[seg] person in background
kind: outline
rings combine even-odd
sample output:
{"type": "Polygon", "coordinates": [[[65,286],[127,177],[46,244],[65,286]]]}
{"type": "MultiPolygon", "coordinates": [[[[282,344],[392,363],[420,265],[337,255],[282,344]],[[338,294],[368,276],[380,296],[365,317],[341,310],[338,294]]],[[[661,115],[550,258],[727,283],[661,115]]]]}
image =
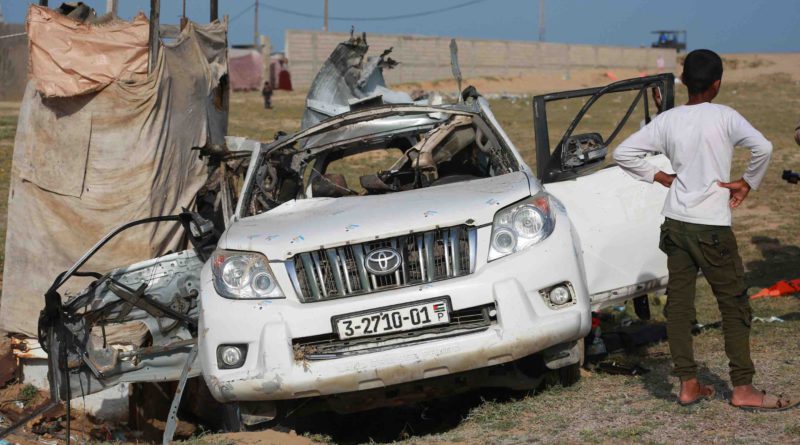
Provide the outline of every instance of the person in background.
{"type": "Polygon", "coordinates": [[[269,81],[265,81],[262,88],[261,93],[263,97],[264,101],[264,109],[272,109],[271,100],[273,92],[273,89],[269,81]]]}
{"type": "Polygon", "coordinates": [[[742,262],[734,234],[731,229],[732,211],[744,201],[751,189],[757,189],[766,173],[772,150],[772,144],[733,108],[711,103],[720,90],[723,67],[721,58],[711,50],[695,50],[686,56],[681,81],[688,88],[689,98],[687,104],[658,114],[650,123],[621,143],[614,153],[615,162],[634,178],[649,182],[657,182],[669,189],[662,213],[666,218],[661,230],[659,247],[666,253],[669,276],[665,311],[668,340],[676,374],[681,381],[678,404],[690,405],[715,396],[715,388],[698,383],[691,328],[695,318],[695,296],[698,271],[702,271],[714,293],[722,316],[725,350],[728,357],[733,390],[730,405],[747,410],[785,410],[800,404],[800,399],[772,395],[755,389],[752,384],[755,369],[750,354],[750,328],[752,316],[742,262]],[[734,146],[743,146],[751,151],[750,161],[743,178],[730,182],[730,172],[734,146]],[[668,174],[647,161],[644,155],[664,152],[676,174],[668,174]]]}

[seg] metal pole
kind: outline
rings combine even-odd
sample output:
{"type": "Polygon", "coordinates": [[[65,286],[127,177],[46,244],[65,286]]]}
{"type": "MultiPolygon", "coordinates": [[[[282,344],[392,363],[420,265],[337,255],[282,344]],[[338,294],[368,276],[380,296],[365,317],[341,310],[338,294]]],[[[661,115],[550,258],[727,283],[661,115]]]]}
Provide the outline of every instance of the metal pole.
{"type": "Polygon", "coordinates": [[[214,21],[218,19],[218,0],[210,0],[210,21],[214,21]]]}
{"type": "Polygon", "coordinates": [[[106,13],[108,14],[112,14],[116,16],[118,13],[118,0],[106,0],[106,13]]]}
{"type": "Polygon", "coordinates": [[[545,0],[539,0],[539,41],[541,42],[545,41],[545,0]]]}
{"type": "Polygon", "coordinates": [[[259,33],[258,29],[259,21],[259,0],[255,0],[254,24],[253,46],[257,49],[259,46],[259,33]]]}
{"type": "Polygon", "coordinates": [[[151,73],[154,69],[157,61],[160,43],[159,28],[160,4],[160,0],[150,0],[149,44],[149,61],[148,68],[151,73]]]}
{"type": "Polygon", "coordinates": [[[328,14],[329,10],[328,6],[328,0],[324,0],[324,24],[323,28],[324,32],[328,32],[329,31],[328,20],[328,14]]]}

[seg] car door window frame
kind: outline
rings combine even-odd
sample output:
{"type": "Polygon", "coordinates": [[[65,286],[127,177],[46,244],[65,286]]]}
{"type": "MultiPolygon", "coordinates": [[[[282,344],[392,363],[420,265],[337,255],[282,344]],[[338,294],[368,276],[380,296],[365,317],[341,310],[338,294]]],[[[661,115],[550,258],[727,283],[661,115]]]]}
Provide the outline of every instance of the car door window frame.
{"type": "Polygon", "coordinates": [[[602,164],[597,162],[590,165],[568,168],[563,167],[561,158],[563,146],[569,139],[589,109],[596,103],[599,98],[607,94],[638,90],[639,94],[632,100],[625,115],[605,142],[606,147],[611,144],[630,118],[639,101],[644,97],[646,119],[649,124],[649,109],[647,94],[650,88],[656,87],[661,90],[662,102],[659,113],[674,107],[674,76],[672,72],[644,77],[624,80],[612,83],[607,86],[559,92],[535,96],[533,100],[537,175],[543,184],[571,179],[593,172],[602,164]],[[553,150],[551,148],[546,107],[549,102],[578,98],[588,98],[553,150]]]}

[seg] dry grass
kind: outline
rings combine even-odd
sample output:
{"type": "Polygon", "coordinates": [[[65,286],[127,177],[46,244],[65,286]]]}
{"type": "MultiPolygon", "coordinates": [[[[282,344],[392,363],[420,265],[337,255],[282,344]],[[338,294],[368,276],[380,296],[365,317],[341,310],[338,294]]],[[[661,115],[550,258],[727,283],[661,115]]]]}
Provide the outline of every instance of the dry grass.
{"type": "MultiPolygon", "coordinates": [[[[678,380],[670,376],[671,367],[666,344],[655,345],[620,359],[641,365],[652,371],[641,378],[591,374],[572,388],[553,387],[536,394],[497,395],[488,393],[458,398],[421,409],[395,410],[347,416],[325,426],[298,431],[318,439],[342,443],[397,440],[406,443],[491,443],[502,444],[538,442],[579,443],[700,443],[800,442],[800,417],[797,412],[753,414],[733,409],[726,402],[730,389],[720,330],[712,330],[695,337],[696,356],[702,368],[702,379],[717,386],[718,399],[692,408],[681,408],[674,403],[678,380]]],[[[800,189],[779,179],[782,169],[800,170],[800,153],[791,136],[800,108],[800,84],[789,76],[777,74],[745,82],[725,83],[718,101],[735,107],[774,143],[775,151],[766,181],[734,215],[735,227],[753,291],[781,279],[800,278],[800,221],[800,189]]],[[[753,304],[756,316],[780,316],[785,323],[754,323],[752,347],[757,367],[756,384],[768,390],[800,394],[800,340],[800,300],[794,297],[770,300],[756,300],[753,304]]],[[[274,98],[275,110],[262,110],[258,93],[233,94],[229,133],[269,141],[278,130],[297,131],[303,106],[303,94],[278,92],[274,98]]],[[[533,132],[530,100],[496,100],[491,105],[501,123],[528,160],[533,163],[533,132]]],[[[0,103],[0,196],[6,196],[17,104],[0,103]]],[[[713,297],[704,279],[698,281],[698,316],[702,323],[720,319],[713,297]]],[[[742,149],[735,157],[734,176],[740,175],[746,164],[748,153],[742,149]]],[[[552,116],[564,120],[571,112],[569,107],[552,116]]],[[[660,307],[652,306],[656,320],[663,320],[660,307]]],[[[5,200],[0,200],[0,214],[5,214],[5,200]]]]}

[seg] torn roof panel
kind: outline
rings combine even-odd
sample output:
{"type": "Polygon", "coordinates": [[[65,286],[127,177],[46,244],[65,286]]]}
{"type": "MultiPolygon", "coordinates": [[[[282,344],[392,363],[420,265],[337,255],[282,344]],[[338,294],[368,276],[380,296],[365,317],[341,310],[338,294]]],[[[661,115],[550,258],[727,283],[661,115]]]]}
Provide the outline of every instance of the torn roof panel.
{"type": "Polygon", "coordinates": [[[365,63],[365,56],[369,48],[366,41],[366,34],[361,36],[353,37],[337,46],[318,72],[307,95],[306,108],[302,121],[301,128],[306,129],[328,118],[351,110],[351,105],[359,103],[368,98],[380,97],[383,104],[410,104],[414,102],[408,93],[388,89],[383,76],[383,68],[393,68],[397,62],[388,57],[391,47],[378,56],[369,57],[365,63]]]}

